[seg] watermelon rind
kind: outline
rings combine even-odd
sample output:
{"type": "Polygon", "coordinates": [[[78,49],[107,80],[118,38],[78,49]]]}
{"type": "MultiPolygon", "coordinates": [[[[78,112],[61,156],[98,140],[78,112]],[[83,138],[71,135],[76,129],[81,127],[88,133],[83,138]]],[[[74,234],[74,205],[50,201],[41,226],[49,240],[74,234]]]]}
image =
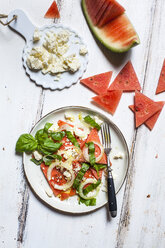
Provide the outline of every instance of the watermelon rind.
{"type": "MultiPolygon", "coordinates": [[[[135,46],[140,44],[140,40],[138,35],[136,32],[136,35],[133,40],[131,44],[127,46],[122,46],[115,42],[111,42],[110,39],[105,36],[101,31],[101,29],[94,25],[93,24],[91,19],[89,15],[86,7],[85,0],[81,0],[83,1],[81,2],[84,15],[85,15],[87,22],[91,30],[95,36],[105,47],[114,52],[119,53],[127,52],[129,49],[135,46]]],[[[130,25],[132,25],[131,22],[130,25]]]]}

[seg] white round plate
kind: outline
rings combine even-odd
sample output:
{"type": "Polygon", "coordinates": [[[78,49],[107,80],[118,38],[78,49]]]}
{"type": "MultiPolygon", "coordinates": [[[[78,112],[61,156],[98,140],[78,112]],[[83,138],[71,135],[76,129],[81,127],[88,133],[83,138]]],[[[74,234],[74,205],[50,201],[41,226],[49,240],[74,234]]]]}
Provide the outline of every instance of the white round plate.
{"type": "Polygon", "coordinates": [[[81,46],[84,45],[87,47],[84,43],[82,39],[76,32],[69,28],[62,25],[52,24],[54,25],[45,26],[41,28],[39,28],[39,30],[42,35],[40,41],[34,43],[33,41],[33,37],[32,37],[28,40],[26,45],[23,51],[23,64],[27,74],[30,78],[33,81],[38,85],[43,87],[44,88],[54,90],[60,89],[60,90],[64,88],[69,87],[73,84],[77,83],[78,81],[83,75],[87,67],[88,61],[88,53],[85,55],[80,55],[79,52],[81,46]],[[64,55],[67,56],[72,54],[76,54],[77,59],[78,58],[81,65],[79,69],[79,70],[74,73],[69,72],[65,72],[61,73],[61,77],[57,81],[57,77],[48,73],[44,75],[41,71],[34,71],[29,69],[26,63],[27,57],[33,47],[37,47],[42,45],[44,41],[45,34],[49,31],[54,31],[52,32],[57,33],[61,31],[62,30],[66,30],[70,33],[70,37],[68,42],[69,48],[68,52],[64,55]]]}
{"type": "MultiPolygon", "coordinates": [[[[111,158],[112,165],[116,194],[122,186],[126,176],[129,162],[129,154],[127,145],[124,137],[118,127],[106,117],[98,112],[88,108],[77,106],[66,107],[55,110],[51,112],[42,118],[34,127],[31,131],[31,134],[34,136],[38,129],[42,129],[46,122],[52,122],[57,121],[64,118],[64,113],[67,111],[71,112],[76,115],[81,112],[85,114],[94,115],[98,116],[101,119],[109,124],[111,128],[112,147],[111,158]],[[114,154],[119,153],[117,152],[121,152],[124,154],[123,159],[119,159],[115,160],[113,158],[114,154]]],[[[69,213],[86,213],[97,209],[103,206],[107,203],[107,192],[103,191],[104,185],[102,187],[97,197],[97,201],[96,206],[87,206],[83,204],[79,204],[76,196],[70,197],[69,199],[62,201],[57,197],[54,196],[50,197],[46,193],[50,188],[39,166],[35,165],[34,163],[30,161],[31,156],[24,153],[23,159],[25,174],[30,185],[33,190],[39,198],[53,208],[62,211],[69,213]]],[[[106,179],[103,177],[103,181],[106,179]]]]}

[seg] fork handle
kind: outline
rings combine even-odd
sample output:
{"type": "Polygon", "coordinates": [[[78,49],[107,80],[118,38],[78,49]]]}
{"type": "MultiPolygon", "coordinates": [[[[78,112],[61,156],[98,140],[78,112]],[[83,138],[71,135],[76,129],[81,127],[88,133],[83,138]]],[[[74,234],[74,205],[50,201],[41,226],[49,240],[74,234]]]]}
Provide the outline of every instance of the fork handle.
{"type": "Polygon", "coordinates": [[[111,214],[111,215],[113,218],[117,216],[117,204],[115,191],[114,182],[111,171],[109,171],[108,176],[108,200],[109,210],[111,214]]]}

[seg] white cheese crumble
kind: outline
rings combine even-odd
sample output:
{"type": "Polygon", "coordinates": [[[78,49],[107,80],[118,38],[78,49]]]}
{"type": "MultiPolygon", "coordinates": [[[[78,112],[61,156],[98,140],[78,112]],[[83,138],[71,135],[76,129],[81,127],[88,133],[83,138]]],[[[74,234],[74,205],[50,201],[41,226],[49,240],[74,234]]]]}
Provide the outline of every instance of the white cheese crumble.
{"type": "Polygon", "coordinates": [[[80,126],[76,126],[76,124],[74,130],[75,135],[82,139],[83,140],[87,139],[89,132],[90,134],[90,129],[83,127],[82,129],[80,126]]]}
{"type": "Polygon", "coordinates": [[[113,157],[113,159],[117,159],[115,160],[119,159],[123,159],[124,157],[124,153],[123,152],[120,152],[116,153],[113,157]]]}
{"type": "Polygon", "coordinates": [[[68,112],[65,112],[64,117],[65,115],[65,119],[70,121],[73,122],[75,121],[75,117],[72,113],[68,112]]]}
{"type": "Polygon", "coordinates": [[[58,123],[53,123],[53,124],[48,130],[49,133],[54,132],[58,132],[59,131],[59,127],[58,123]]]}
{"type": "Polygon", "coordinates": [[[36,42],[40,40],[42,36],[39,30],[40,29],[35,29],[33,36],[33,42],[36,42]]]}
{"type": "Polygon", "coordinates": [[[101,119],[96,116],[94,116],[94,119],[97,124],[101,126],[103,122],[101,119]]]}
{"type": "MultiPolygon", "coordinates": [[[[34,70],[42,70],[43,75],[44,74],[49,73],[54,75],[55,74],[62,73],[66,71],[75,72],[80,68],[80,64],[79,60],[76,56],[76,54],[71,54],[67,56],[64,56],[68,51],[70,47],[69,42],[70,33],[66,30],[62,30],[58,33],[56,33],[52,31],[50,31],[45,34],[44,41],[42,45],[38,47],[33,47],[28,56],[26,62],[29,69],[34,70]]],[[[34,33],[33,40],[34,41],[36,41],[40,39],[40,34],[38,30],[36,29],[34,33]]]]}
{"type": "Polygon", "coordinates": [[[79,54],[84,56],[85,55],[88,53],[87,47],[84,45],[83,45],[80,47],[79,54]]]}
{"type": "Polygon", "coordinates": [[[42,153],[41,155],[38,151],[34,151],[33,154],[34,158],[38,161],[42,159],[43,158],[42,153]]]}

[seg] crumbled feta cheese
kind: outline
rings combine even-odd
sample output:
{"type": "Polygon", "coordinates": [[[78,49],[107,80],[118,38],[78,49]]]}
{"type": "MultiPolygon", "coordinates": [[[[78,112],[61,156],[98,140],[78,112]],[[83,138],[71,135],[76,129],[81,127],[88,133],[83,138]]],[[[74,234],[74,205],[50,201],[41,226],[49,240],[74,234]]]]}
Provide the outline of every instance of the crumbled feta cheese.
{"type": "Polygon", "coordinates": [[[33,42],[36,42],[40,40],[41,38],[41,34],[39,30],[37,29],[35,29],[33,36],[33,42]]]}
{"type": "Polygon", "coordinates": [[[85,45],[83,45],[80,47],[79,54],[84,56],[85,55],[89,52],[88,51],[85,45]]]}
{"type": "Polygon", "coordinates": [[[124,155],[124,153],[120,152],[116,153],[113,157],[113,159],[117,159],[115,160],[119,159],[123,159],[124,155]]]}
{"type": "Polygon", "coordinates": [[[101,126],[103,122],[101,119],[96,116],[94,116],[94,119],[97,124],[101,126]]]}
{"type": "Polygon", "coordinates": [[[65,112],[65,119],[70,121],[73,122],[75,121],[75,116],[69,112],[65,112]]]}
{"type": "Polygon", "coordinates": [[[34,151],[33,154],[34,158],[38,161],[42,159],[43,158],[42,153],[41,155],[38,151],[34,151]]]}
{"type": "Polygon", "coordinates": [[[59,127],[58,123],[54,123],[48,130],[49,133],[54,132],[58,132],[59,131],[59,127]]]}
{"type": "Polygon", "coordinates": [[[66,170],[63,174],[65,177],[69,179],[70,177],[71,179],[71,174],[67,171],[66,170]]]}
{"type": "Polygon", "coordinates": [[[72,158],[76,158],[78,155],[77,151],[73,148],[67,148],[66,151],[63,151],[63,157],[66,159],[72,158]]]}
{"type": "Polygon", "coordinates": [[[80,63],[77,57],[76,58],[76,54],[72,54],[70,55],[64,59],[64,63],[68,66],[68,69],[72,72],[76,72],[80,67],[80,63]]]}
{"type": "Polygon", "coordinates": [[[29,56],[27,59],[26,64],[27,62],[28,67],[32,70],[41,70],[42,68],[42,63],[39,59],[32,56],[29,56]]]}

